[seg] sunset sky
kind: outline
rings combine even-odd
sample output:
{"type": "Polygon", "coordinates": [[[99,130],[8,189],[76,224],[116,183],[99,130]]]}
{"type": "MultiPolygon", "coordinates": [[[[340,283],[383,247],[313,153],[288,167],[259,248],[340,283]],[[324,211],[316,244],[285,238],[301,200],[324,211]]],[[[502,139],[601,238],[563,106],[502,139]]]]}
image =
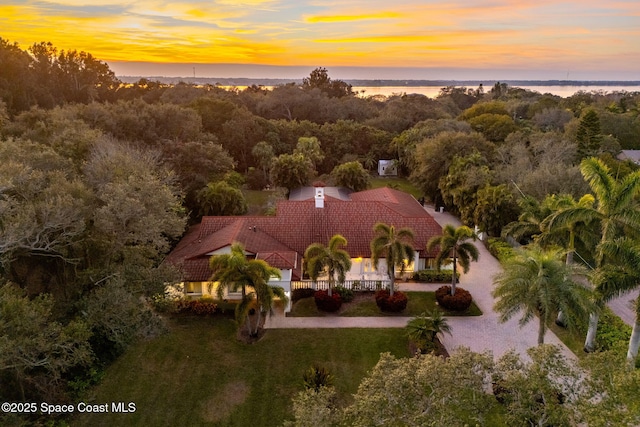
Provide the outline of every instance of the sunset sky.
{"type": "Polygon", "coordinates": [[[462,79],[466,78],[608,80],[640,80],[640,0],[583,0],[569,1],[547,0],[460,0],[454,1],[430,0],[194,0],[181,2],[158,0],[25,0],[0,3],[0,37],[19,44],[24,50],[35,42],[50,41],[58,48],[84,50],[107,62],[118,75],[190,76],[194,66],[199,76],[222,77],[301,77],[317,66],[328,67],[331,76],[342,78],[462,79]],[[244,64],[239,66],[216,67],[202,64],[244,64]],[[247,64],[299,67],[252,67],[247,64]]]}

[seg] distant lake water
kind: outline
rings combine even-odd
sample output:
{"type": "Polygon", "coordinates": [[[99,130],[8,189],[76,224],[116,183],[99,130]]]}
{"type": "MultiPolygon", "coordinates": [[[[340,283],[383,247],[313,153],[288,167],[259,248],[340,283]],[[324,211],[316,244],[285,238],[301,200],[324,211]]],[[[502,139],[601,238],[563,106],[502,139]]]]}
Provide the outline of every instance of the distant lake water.
{"type": "MultiPolygon", "coordinates": [[[[562,86],[559,85],[539,86],[512,85],[516,87],[538,92],[542,94],[548,93],[562,97],[569,97],[579,91],[592,92],[592,91],[609,93],[625,91],[630,92],[640,92],[640,85],[628,85],[606,86],[591,85],[579,86],[574,85],[562,86]]],[[[443,85],[439,86],[389,86],[369,87],[353,86],[352,88],[359,96],[364,97],[377,95],[390,96],[396,94],[420,94],[434,99],[439,93],[443,85]]],[[[219,87],[229,90],[234,89],[242,91],[248,86],[228,86],[220,85],[219,87]]],[[[272,90],[274,86],[261,86],[265,89],[272,90]]],[[[476,89],[478,86],[473,86],[465,85],[469,88],[476,89]]],[[[484,91],[489,91],[491,87],[487,86],[484,91]]]]}
{"type": "MultiPolygon", "coordinates": [[[[538,92],[542,94],[548,93],[563,97],[569,97],[577,92],[582,91],[590,92],[593,91],[601,91],[609,93],[619,91],[640,92],[640,85],[628,86],[554,86],[514,86],[525,89],[538,92]]],[[[414,87],[406,86],[355,87],[351,88],[361,96],[367,96],[380,95],[389,96],[395,94],[421,94],[431,98],[436,97],[439,93],[442,86],[418,86],[414,87]]],[[[492,87],[485,87],[485,91],[489,91],[492,87]]]]}

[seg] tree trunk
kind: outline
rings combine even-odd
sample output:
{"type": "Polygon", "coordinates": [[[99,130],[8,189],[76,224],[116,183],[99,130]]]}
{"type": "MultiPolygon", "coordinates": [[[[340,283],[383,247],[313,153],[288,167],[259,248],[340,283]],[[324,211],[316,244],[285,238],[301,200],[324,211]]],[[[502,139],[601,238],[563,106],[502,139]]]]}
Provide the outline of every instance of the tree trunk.
{"type": "Polygon", "coordinates": [[[390,279],[389,292],[390,296],[393,296],[394,294],[395,274],[395,268],[392,264],[392,266],[390,266],[388,274],[390,279]]]}
{"type": "Polygon", "coordinates": [[[457,255],[455,250],[454,248],[453,257],[453,266],[452,279],[451,292],[451,296],[455,296],[456,285],[457,277],[456,279],[457,265],[457,255]]]}
{"type": "Polygon", "coordinates": [[[563,327],[566,327],[565,318],[565,316],[562,310],[558,311],[557,317],[555,321],[556,325],[563,327]]]}
{"type": "Polygon", "coordinates": [[[247,327],[247,332],[251,337],[252,332],[251,328],[250,315],[248,314],[247,313],[245,322],[247,327]]]}
{"type": "Polygon", "coordinates": [[[640,317],[636,317],[636,321],[634,324],[632,332],[630,339],[629,346],[627,354],[627,361],[629,368],[635,368],[635,363],[638,353],[640,342],[640,317]]]}
{"type": "Polygon", "coordinates": [[[584,351],[589,353],[595,351],[595,340],[596,336],[599,317],[599,314],[595,313],[591,313],[589,319],[589,325],[584,346],[584,351]]]}
{"type": "Polygon", "coordinates": [[[538,345],[540,345],[544,344],[544,338],[546,331],[546,326],[543,314],[539,314],[539,324],[538,341],[538,345]]]}
{"type": "Polygon", "coordinates": [[[252,335],[254,336],[258,336],[258,331],[261,320],[261,309],[258,309],[257,312],[257,318],[254,331],[252,335]]]}
{"type": "Polygon", "coordinates": [[[632,333],[630,338],[628,351],[627,356],[627,360],[628,368],[631,369],[635,368],[635,363],[637,358],[640,342],[640,295],[639,293],[636,303],[636,320],[633,326],[632,333]]]}
{"type": "MultiPolygon", "coordinates": [[[[570,237],[569,250],[566,256],[566,265],[571,266],[573,263],[573,257],[574,251],[573,247],[574,243],[574,239],[573,232],[571,232],[570,237]]],[[[563,327],[566,327],[565,316],[561,309],[557,312],[557,317],[555,321],[556,325],[563,327]]]]}

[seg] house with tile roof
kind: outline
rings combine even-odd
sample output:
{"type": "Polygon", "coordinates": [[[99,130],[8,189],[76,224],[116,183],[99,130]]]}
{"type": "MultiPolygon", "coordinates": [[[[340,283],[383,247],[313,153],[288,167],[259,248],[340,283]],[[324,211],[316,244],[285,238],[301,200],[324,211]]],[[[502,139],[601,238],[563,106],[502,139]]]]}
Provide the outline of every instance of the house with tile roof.
{"type": "MultiPolygon", "coordinates": [[[[210,283],[209,259],[213,255],[228,253],[233,242],[243,243],[248,257],[264,260],[281,271],[282,277],[279,281],[270,281],[269,284],[281,286],[288,292],[298,287],[322,286],[320,281],[314,284],[304,280],[303,254],[308,246],[316,241],[325,245],[334,234],[342,234],[348,243],[345,248],[352,258],[352,268],[347,274],[346,286],[386,286],[388,281],[385,262],[381,260],[377,269],[372,265],[370,243],[374,236],[373,228],[376,223],[381,222],[400,228],[407,227],[413,230],[415,237],[414,241],[415,259],[406,261],[405,271],[415,271],[432,267],[435,254],[426,252],[426,243],[431,237],[441,234],[442,229],[413,196],[391,188],[381,188],[353,193],[331,188],[318,187],[292,192],[291,197],[277,204],[275,216],[205,216],[198,225],[192,227],[168,256],[166,262],[178,266],[183,274],[184,293],[191,296],[200,296],[214,293],[215,284],[210,283]]],[[[226,295],[231,299],[237,295],[226,295]]]]}

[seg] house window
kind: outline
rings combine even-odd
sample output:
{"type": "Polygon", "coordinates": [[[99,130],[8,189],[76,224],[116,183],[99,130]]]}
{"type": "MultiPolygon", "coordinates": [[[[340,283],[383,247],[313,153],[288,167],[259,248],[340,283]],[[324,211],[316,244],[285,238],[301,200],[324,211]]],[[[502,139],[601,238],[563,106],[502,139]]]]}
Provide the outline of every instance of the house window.
{"type": "Polygon", "coordinates": [[[202,282],[186,282],[185,285],[185,290],[187,294],[202,294],[202,282]]]}

